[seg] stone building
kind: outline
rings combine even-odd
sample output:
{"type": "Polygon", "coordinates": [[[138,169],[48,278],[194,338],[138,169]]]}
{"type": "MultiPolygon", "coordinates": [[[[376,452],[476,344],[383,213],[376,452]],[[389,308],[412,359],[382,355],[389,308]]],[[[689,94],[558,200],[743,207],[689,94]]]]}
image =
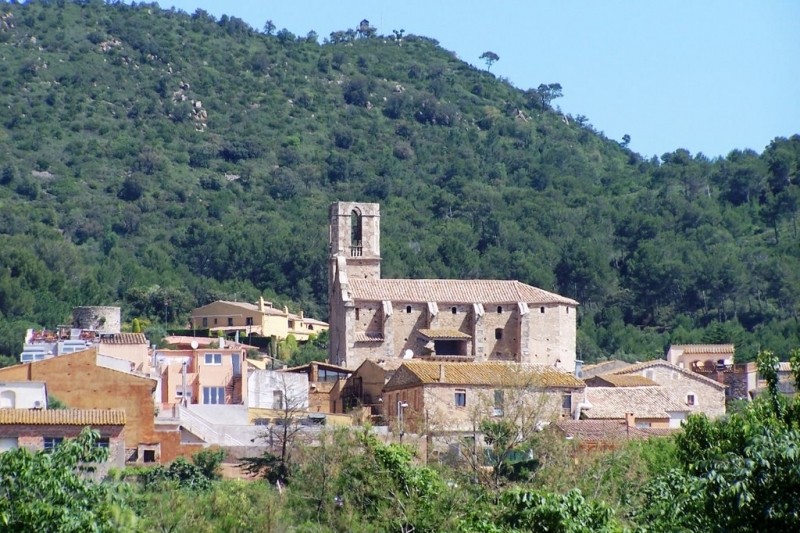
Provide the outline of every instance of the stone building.
{"type": "Polygon", "coordinates": [[[413,280],[381,278],[380,211],[378,204],[338,202],[331,205],[329,216],[330,241],[329,272],[330,330],[329,361],[354,370],[366,360],[418,359],[438,361],[467,362],[502,361],[549,366],[571,372],[575,370],[576,320],[577,301],[516,281],[478,280],[413,280]]]}
{"type": "Polygon", "coordinates": [[[709,418],[714,418],[724,415],[726,411],[726,385],[695,372],[659,359],[636,364],[623,368],[609,374],[616,375],[637,375],[642,376],[658,384],[676,402],[685,405],[689,414],[696,413],[705,413],[709,418]]]}

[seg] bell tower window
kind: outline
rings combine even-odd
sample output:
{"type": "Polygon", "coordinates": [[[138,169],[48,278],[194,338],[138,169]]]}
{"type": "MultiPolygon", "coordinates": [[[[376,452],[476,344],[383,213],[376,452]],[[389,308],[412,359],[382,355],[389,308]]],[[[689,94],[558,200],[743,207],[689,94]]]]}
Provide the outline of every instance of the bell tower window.
{"type": "Polygon", "coordinates": [[[362,215],[354,209],[351,214],[351,256],[358,257],[362,256],[363,252],[362,243],[362,215]]]}

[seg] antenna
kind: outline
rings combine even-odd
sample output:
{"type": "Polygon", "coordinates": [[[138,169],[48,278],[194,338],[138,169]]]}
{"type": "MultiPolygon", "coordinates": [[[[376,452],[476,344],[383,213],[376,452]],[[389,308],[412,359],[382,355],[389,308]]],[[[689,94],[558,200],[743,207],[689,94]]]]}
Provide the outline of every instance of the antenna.
{"type": "Polygon", "coordinates": [[[410,349],[406,349],[403,355],[403,359],[412,359],[413,357],[413,351],[410,349]]]}
{"type": "Polygon", "coordinates": [[[195,350],[197,349],[199,345],[197,341],[198,340],[193,339],[191,342],[191,346],[193,350],[195,350]]]}

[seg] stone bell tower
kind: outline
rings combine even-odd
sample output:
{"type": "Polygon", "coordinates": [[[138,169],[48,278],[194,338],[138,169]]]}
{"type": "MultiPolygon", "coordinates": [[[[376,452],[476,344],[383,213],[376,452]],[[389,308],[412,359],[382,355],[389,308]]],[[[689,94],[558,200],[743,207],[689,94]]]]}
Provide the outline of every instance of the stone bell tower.
{"type": "MultiPolygon", "coordinates": [[[[346,266],[346,274],[349,279],[380,279],[380,205],[373,203],[337,202],[330,205],[329,220],[329,260],[331,264],[331,277],[336,269],[337,258],[343,259],[346,266]]],[[[331,278],[329,282],[335,281],[331,278]]]]}

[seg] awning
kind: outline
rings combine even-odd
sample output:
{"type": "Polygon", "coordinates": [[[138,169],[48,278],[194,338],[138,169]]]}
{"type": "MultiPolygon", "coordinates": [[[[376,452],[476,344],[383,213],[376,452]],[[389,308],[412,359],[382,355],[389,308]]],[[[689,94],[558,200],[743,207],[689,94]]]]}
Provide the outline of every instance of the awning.
{"type": "Polygon", "coordinates": [[[455,329],[420,329],[418,331],[420,335],[430,340],[470,340],[472,336],[455,329]]]}

